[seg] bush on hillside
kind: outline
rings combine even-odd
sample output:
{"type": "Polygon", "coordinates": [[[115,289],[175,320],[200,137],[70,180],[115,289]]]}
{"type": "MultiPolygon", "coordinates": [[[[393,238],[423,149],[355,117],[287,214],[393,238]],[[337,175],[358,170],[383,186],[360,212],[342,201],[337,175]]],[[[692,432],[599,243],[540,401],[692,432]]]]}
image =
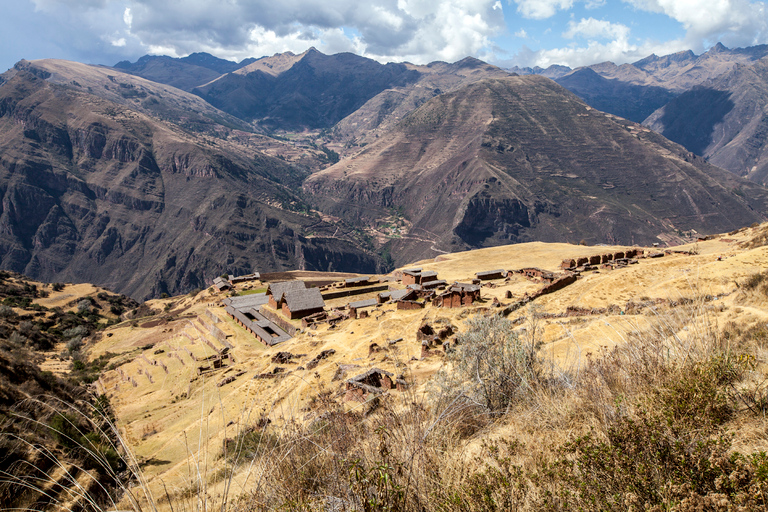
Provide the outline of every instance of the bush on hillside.
{"type": "Polygon", "coordinates": [[[440,397],[439,402],[455,402],[461,397],[493,414],[499,414],[508,409],[514,402],[525,398],[542,380],[542,366],[537,353],[541,343],[534,335],[523,339],[518,335],[512,322],[499,316],[477,316],[467,320],[467,329],[457,337],[457,349],[445,358],[451,363],[451,368],[442,370],[436,380],[440,397]]]}

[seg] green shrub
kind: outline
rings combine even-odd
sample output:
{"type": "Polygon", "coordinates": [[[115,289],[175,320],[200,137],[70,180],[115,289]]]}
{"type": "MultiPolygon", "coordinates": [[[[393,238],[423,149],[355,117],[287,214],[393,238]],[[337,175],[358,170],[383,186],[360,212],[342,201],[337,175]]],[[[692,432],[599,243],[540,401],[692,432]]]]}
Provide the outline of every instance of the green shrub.
{"type": "Polygon", "coordinates": [[[716,356],[706,361],[683,368],[659,388],[651,391],[638,405],[638,411],[631,416],[617,410],[618,420],[609,426],[604,434],[597,432],[578,437],[561,448],[561,457],[551,469],[556,476],[558,492],[550,491],[543,502],[547,509],[638,510],[690,510],[682,504],[722,503],[735,505],[747,502],[765,507],[764,497],[754,501],[754,485],[763,490],[766,484],[766,474],[755,470],[764,466],[764,455],[745,457],[737,454],[731,455],[731,438],[722,431],[722,426],[731,419],[734,412],[725,389],[739,377],[738,369],[727,357],[716,356]],[[734,478],[745,471],[748,476],[734,478]]]}

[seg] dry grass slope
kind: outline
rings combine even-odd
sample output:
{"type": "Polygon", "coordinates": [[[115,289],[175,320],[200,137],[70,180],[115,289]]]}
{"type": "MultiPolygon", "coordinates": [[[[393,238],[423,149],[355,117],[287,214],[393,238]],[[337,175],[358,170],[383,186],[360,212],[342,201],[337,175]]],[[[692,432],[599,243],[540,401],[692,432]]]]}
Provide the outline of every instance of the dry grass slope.
{"type": "MultiPolygon", "coordinates": [[[[151,510],[445,510],[751,510],[765,508],[768,467],[765,414],[768,402],[765,374],[768,309],[768,247],[763,245],[766,226],[756,226],[679,248],[663,257],[642,259],[635,265],[584,272],[575,283],[516,310],[507,307],[542,286],[517,274],[508,280],[494,280],[482,287],[483,301],[468,308],[400,310],[389,304],[372,309],[370,316],[309,330],[274,348],[263,347],[223,314],[214,291],[148,302],[133,319],[107,329],[101,339],[88,345],[91,360],[108,354],[110,362],[97,385],[111,400],[128,464],[141,478],[116,508],[151,510]],[[369,394],[364,401],[349,400],[345,380],[377,367],[405,380],[408,388],[369,394]],[[198,376],[196,368],[223,346],[207,328],[216,316],[235,358],[198,376]],[[423,357],[417,331],[425,323],[457,332],[423,357]],[[294,357],[273,359],[279,350],[294,357]]],[[[524,244],[442,256],[416,264],[451,281],[471,279],[476,271],[534,266],[556,272],[561,260],[623,249],[556,244],[524,244]]]]}

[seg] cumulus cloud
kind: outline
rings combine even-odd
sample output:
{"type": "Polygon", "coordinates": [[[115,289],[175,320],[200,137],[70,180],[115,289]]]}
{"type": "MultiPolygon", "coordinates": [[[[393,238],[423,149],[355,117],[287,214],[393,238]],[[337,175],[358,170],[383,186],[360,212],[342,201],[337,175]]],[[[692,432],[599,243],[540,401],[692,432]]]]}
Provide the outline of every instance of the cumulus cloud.
{"type": "MultiPolygon", "coordinates": [[[[768,39],[768,9],[764,1],[738,0],[621,0],[626,4],[638,10],[662,14],[680,23],[686,35],[666,41],[643,40],[633,37],[629,25],[591,18],[570,21],[561,36],[574,41],[562,48],[535,50],[524,48],[518,52],[514,60],[517,65],[539,66],[546,67],[553,64],[561,64],[576,67],[604,61],[612,61],[619,64],[638,60],[652,53],[662,55],[690,49],[700,54],[719,41],[730,47],[740,47],[766,43],[768,39]]],[[[528,18],[543,19],[552,17],[560,10],[570,10],[574,5],[576,0],[515,0],[520,14],[528,18]]],[[[590,9],[599,8],[605,0],[584,0],[584,7],[590,9]]]]}
{"type": "Polygon", "coordinates": [[[200,0],[25,0],[11,3],[7,12],[35,11],[33,16],[25,14],[16,22],[0,23],[7,33],[14,33],[13,44],[0,45],[0,53],[28,58],[55,56],[89,62],[110,64],[127,58],[132,60],[146,53],[182,56],[203,50],[223,58],[239,60],[287,51],[302,52],[312,45],[326,53],[348,51],[383,61],[409,61],[420,64],[436,60],[454,61],[470,55],[494,62],[510,55],[509,48],[499,48],[505,39],[548,45],[558,33],[565,39],[560,48],[520,49],[510,64],[528,65],[566,64],[573,67],[598,61],[631,62],[653,52],[659,54],[691,49],[700,54],[719,40],[730,47],[765,43],[768,39],[767,0],[623,0],[609,5],[606,0],[403,0],[226,0],[222,1],[200,0]],[[679,23],[682,30],[672,41],[655,41],[640,39],[627,19],[633,9],[665,15],[679,23]],[[546,29],[535,22],[525,25],[520,21],[549,19],[560,13],[546,29]],[[19,28],[37,24],[45,29],[37,32],[19,28]],[[581,17],[588,8],[592,17],[581,17]],[[38,48],[36,56],[26,48],[38,48]],[[29,33],[23,43],[18,37],[29,33]],[[44,31],[45,39],[35,35],[44,31]],[[611,19],[599,19],[608,13],[611,19]]]}
{"type": "Polygon", "coordinates": [[[768,35],[768,11],[764,2],[754,2],[747,0],[623,0],[639,9],[651,12],[662,13],[681,23],[686,31],[685,41],[695,50],[699,51],[718,41],[730,46],[747,46],[757,44],[764,41],[768,35]]]}
{"type": "Polygon", "coordinates": [[[528,50],[519,56],[525,59],[526,65],[536,65],[545,68],[551,65],[566,65],[573,68],[609,61],[618,64],[637,61],[651,54],[664,55],[679,51],[682,42],[677,40],[663,43],[644,42],[640,44],[632,44],[624,38],[605,42],[590,41],[584,46],[571,46],[560,48],[536,51],[528,50]]]}
{"type": "Polygon", "coordinates": [[[629,28],[623,24],[613,23],[603,20],[598,20],[591,17],[586,19],[582,19],[578,22],[570,21],[568,25],[568,30],[564,32],[563,36],[571,39],[579,37],[589,39],[601,38],[627,41],[630,32],[629,28]]]}
{"type": "Polygon", "coordinates": [[[545,19],[554,16],[558,10],[569,10],[574,4],[573,0],[514,0],[517,5],[517,9],[524,17],[534,19],[545,19]]]}
{"type": "Polygon", "coordinates": [[[115,42],[122,42],[121,48],[127,51],[144,48],[146,52],[182,55],[197,51],[208,51],[220,56],[239,59],[285,51],[302,51],[312,44],[323,52],[351,51],[380,60],[407,60],[422,63],[438,59],[449,60],[491,51],[493,37],[504,29],[503,5],[500,0],[375,0],[368,2],[353,0],[235,0],[214,3],[209,0],[187,0],[183,2],[158,2],[154,0],[32,0],[39,11],[53,13],[66,11],[75,15],[72,21],[92,34],[103,31],[99,36],[115,48],[115,42]]]}

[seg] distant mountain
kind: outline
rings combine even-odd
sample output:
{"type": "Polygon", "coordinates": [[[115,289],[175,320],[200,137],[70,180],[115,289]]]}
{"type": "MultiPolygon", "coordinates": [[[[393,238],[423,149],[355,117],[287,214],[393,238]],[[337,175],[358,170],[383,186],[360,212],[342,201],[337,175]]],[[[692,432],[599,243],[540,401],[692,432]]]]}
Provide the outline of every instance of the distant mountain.
{"type": "Polygon", "coordinates": [[[645,124],[666,137],[683,145],[691,151],[704,156],[712,163],[762,184],[768,184],[768,56],[754,63],[737,65],[729,72],[703,85],[692,88],[661,108],[646,120],[645,124]]]}
{"type": "Polygon", "coordinates": [[[373,60],[348,53],[326,55],[313,48],[299,55],[288,52],[258,59],[247,59],[239,64],[221,60],[206,54],[194,54],[182,59],[144,56],[135,63],[119,63],[116,67],[147,79],[193,92],[214,106],[242,120],[268,130],[334,129],[334,137],[339,141],[364,143],[376,128],[385,129],[431,97],[484,78],[505,76],[509,73],[470,56],[456,63],[435,62],[424,66],[416,66],[408,63],[383,65],[373,60]]]}
{"type": "Polygon", "coordinates": [[[652,55],[632,64],[615,65],[611,61],[587,66],[604,78],[615,79],[629,84],[647,86],[661,86],[671,91],[680,93],[727,73],[737,65],[753,62],[768,55],[768,45],[764,45],[745,48],[729,49],[719,43],[698,57],[690,51],[680,52],[662,57],[652,55]]]}
{"type": "Polygon", "coordinates": [[[573,71],[571,67],[560,65],[552,65],[546,68],[542,68],[538,66],[532,67],[523,67],[523,68],[516,66],[507,69],[508,72],[520,75],[527,75],[534,74],[544,76],[554,80],[563,76],[564,76],[573,71]]]}
{"type": "Polygon", "coordinates": [[[544,77],[527,76],[484,80],[450,93],[434,97],[402,120],[392,130],[351,157],[306,179],[304,188],[322,210],[355,224],[369,226],[374,235],[389,235],[388,247],[397,264],[433,256],[441,252],[535,240],[634,244],[674,239],[680,231],[695,230],[700,233],[723,232],[764,219],[768,206],[768,191],[709,164],[646,128],[593,109],[565,89],[544,77]],[[391,224],[400,214],[409,229],[392,236],[391,224]]]}
{"type": "Polygon", "coordinates": [[[381,64],[373,60],[348,53],[325,55],[313,48],[298,56],[288,55],[256,60],[240,72],[226,74],[208,84],[196,88],[192,91],[214,106],[243,120],[257,122],[268,129],[296,130],[329,128],[362,106],[367,101],[385,89],[411,84],[418,80],[420,74],[405,64],[381,64]]]}
{"type": "Polygon", "coordinates": [[[655,111],[677,96],[677,94],[663,87],[634,85],[617,79],[608,79],[601,76],[592,69],[587,67],[575,71],[555,81],[586,101],[589,105],[602,111],[611,113],[639,123],[643,121],[655,111]]]}
{"type": "Polygon", "coordinates": [[[347,144],[365,145],[374,141],[390,129],[411,112],[435,96],[454,91],[472,83],[489,78],[500,78],[509,76],[508,72],[474,58],[468,57],[455,63],[435,62],[422,66],[407,65],[410,70],[418,73],[418,80],[405,86],[386,89],[369,100],[361,107],[337,123],[332,130],[332,137],[347,144]]]}
{"type": "Polygon", "coordinates": [[[147,55],[139,59],[134,63],[127,61],[121,61],[114,66],[116,69],[145,78],[152,81],[172,86],[187,91],[208,83],[224,74],[235,71],[253,62],[256,59],[247,59],[238,64],[234,62],[221,59],[206,53],[194,53],[184,58],[174,58],[166,56],[153,56],[147,55]]]}
{"type": "Polygon", "coordinates": [[[57,61],[23,62],[4,75],[0,91],[0,268],[17,271],[45,281],[90,281],[138,298],[155,297],[162,293],[183,293],[197,287],[209,286],[213,278],[224,272],[240,273],[301,268],[316,270],[342,269],[373,272],[382,260],[337,224],[330,225],[311,212],[296,191],[310,170],[288,164],[293,150],[306,158],[313,151],[284,143],[284,149],[268,147],[284,159],[274,158],[257,149],[259,137],[214,122],[231,118],[192,95],[108,68],[57,61]],[[180,113],[186,107],[186,120],[180,113]]]}
{"type": "Polygon", "coordinates": [[[679,95],[695,86],[705,84],[729,72],[739,65],[752,63],[768,55],[768,44],[746,48],[729,49],[719,43],[699,57],[689,50],[660,57],[654,54],[633,63],[620,65],[610,62],[598,63],[573,70],[564,66],[551,66],[545,69],[539,67],[529,68],[512,67],[509,71],[524,75],[533,74],[545,76],[552,79],[580,97],[593,107],[641,123],[655,111],[679,95]]]}

